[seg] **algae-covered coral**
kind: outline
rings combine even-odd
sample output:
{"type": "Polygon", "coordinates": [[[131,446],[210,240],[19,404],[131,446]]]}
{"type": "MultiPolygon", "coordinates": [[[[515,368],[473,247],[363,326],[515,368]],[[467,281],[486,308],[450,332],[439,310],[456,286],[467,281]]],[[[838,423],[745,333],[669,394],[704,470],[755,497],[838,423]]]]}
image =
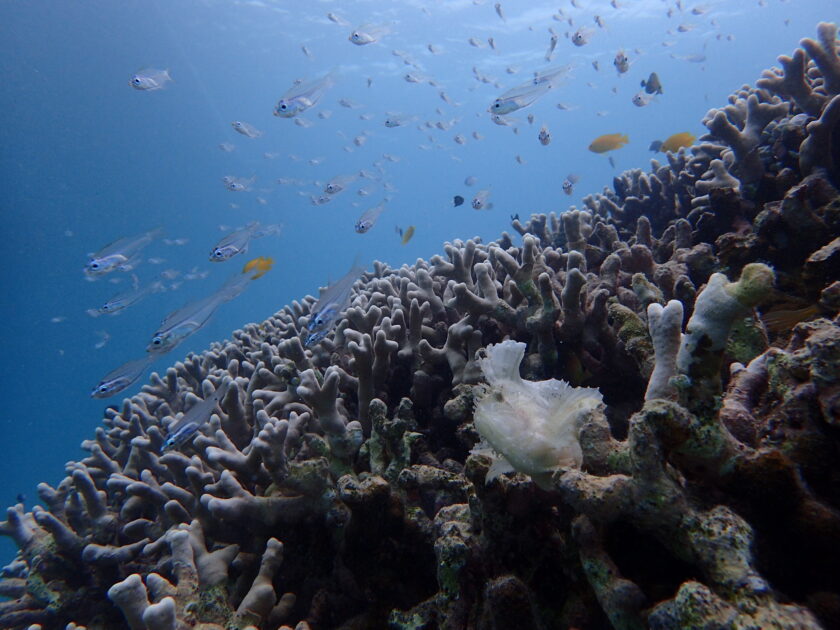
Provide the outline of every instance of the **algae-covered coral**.
{"type": "Polygon", "coordinates": [[[840,78],[835,26],[821,23],[818,42],[809,40],[752,88],[744,88],[706,118],[709,134],[646,173],[631,170],[616,178],[612,190],[586,198],[586,208],[512,224],[523,237],[519,247],[507,233],[488,245],[472,240],[446,243],[445,256],[394,269],[378,264],[357,283],[353,300],[331,337],[304,349],[313,298],[307,298],[154,376],[139,394],[108,410],[84,460],[68,464],[67,477],[56,487],[40,485],[41,508],[10,507],[1,528],[21,549],[0,580],[0,624],[6,628],[172,629],[251,628],[803,628],[836,627],[840,616],[840,463],[838,437],[840,410],[840,162],[838,158],[840,78]],[[559,467],[539,485],[521,472],[487,477],[490,457],[470,453],[480,439],[472,421],[475,399],[487,394],[476,352],[508,338],[528,345],[519,373],[526,380],[562,379],[600,391],[604,405],[589,411],[578,434],[582,466],[559,467]],[[224,386],[211,420],[179,450],[163,450],[169,419],[216,394],[224,386]]]}

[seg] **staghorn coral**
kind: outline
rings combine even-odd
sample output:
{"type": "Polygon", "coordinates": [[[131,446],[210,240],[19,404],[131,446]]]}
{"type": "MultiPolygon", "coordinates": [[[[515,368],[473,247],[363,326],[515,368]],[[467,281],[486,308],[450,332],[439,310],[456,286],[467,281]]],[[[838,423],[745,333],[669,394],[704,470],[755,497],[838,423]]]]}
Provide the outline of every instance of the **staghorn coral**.
{"type": "Polygon", "coordinates": [[[301,628],[708,628],[834,628],[840,615],[840,507],[837,420],[840,409],[840,292],[837,281],[840,208],[835,162],[818,161],[803,180],[799,162],[812,145],[825,146],[825,129],[808,120],[827,112],[836,75],[828,27],[820,25],[820,47],[803,44],[801,77],[733,94],[718,133],[652,167],[620,174],[612,191],[587,197],[584,208],[512,223],[522,243],[505,234],[496,242],[452,241],[441,256],[393,269],[380,262],[364,274],[333,334],[309,349],[303,344],[315,299],[308,297],[151,377],[140,393],[107,409],[103,423],[58,487],[39,486],[42,507],[11,506],[0,528],[21,550],[0,579],[0,626],[11,628],[301,628]],[[541,486],[521,472],[489,475],[492,459],[480,451],[473,406],[484,386],[477,350],[509,340],[526,346],[518,374],[529,381],[559,379],[601,391],[605,407],[591,410],[577,434],[582,467],[557,467],[541,486]],[[212,417],[178,450],[162,451],[170,424],[229,381],[212,417]],[[784,305],[784,327],[763,329],[753,306],[765,313],[784,305]],[[805,111],[802,81],[822,110],[805,111]],[[760,161],[746,164],[737,155],[745,149],[760,161]],[[762,167],[758,180],[744,176],[747,168],[762,167]]]}

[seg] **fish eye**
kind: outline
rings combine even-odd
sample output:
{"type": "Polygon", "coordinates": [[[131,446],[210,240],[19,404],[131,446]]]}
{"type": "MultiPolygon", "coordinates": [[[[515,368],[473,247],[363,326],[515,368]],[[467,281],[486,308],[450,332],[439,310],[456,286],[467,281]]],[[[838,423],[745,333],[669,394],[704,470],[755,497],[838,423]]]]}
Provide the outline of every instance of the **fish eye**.
{"type": "Polygon", "coordinates": [[[98,262],[91,262],[89,266],[90,266],[90,268],[95,270],[99,268],[99,266],[100,266],[98,262]]]}
{"type": "Polygon", "coordinates": [[[103,384],[98,387],[98,392],[101,393],[105,393],[109,390],[108,389],[107,385],[103,384]]]}
{"type": "Polygon", "coordinates": [[[287,109],[287,105],[285,103],[281,103],[280,105],[279,103],[279,108],[284,111],[287,109]]]}
{"type": "Polygon", "coordinates": [[[152,340],[152,344],[158,346],[162,344],[162,339],[159,337],[154,337],[152,340]]]}
{"type": "Polygon", "coordinates": [[[132,82],[135,84],[139,84],[141,83],[141,79],[138,77],[136,76],[132,78],[132,82]]]}

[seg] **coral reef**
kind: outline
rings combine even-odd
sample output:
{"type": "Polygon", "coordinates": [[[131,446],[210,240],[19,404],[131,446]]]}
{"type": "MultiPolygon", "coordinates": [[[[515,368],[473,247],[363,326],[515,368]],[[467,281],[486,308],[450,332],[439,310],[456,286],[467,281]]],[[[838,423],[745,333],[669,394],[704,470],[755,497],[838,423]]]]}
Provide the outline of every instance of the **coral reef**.
{"type": "MultiPolygon", "coordinates": [[[[103,423],[58,487],[39,486],[42,507],[10,506],[0,532],[13,538],[21,551],[0,578],[0,626],[12,629],[157,629],[566,628],[840,628],[840,318],[840,200],[837,150],[840,77],[835,26],[820,24],[818,42],[806,40],[790,59],[706,117],[709,135],[660,164],[620,174],[611,190],[585,198],[585,208],[512,222],[523,244],[504,233],[496,242],[453,241],[440,256],[395,270],[379,262],[357,282],[352,301],[331,335],[305,349],[314,298],[309,297],[152,377],[140,393],[107,410],[103,423]],[[488,378],[481,348],[521,343],[508,375],[533,391],[551,389],[538,381],[563,380],[603,397],[578,419],[573,461],[489,473],[496,454],[481,450],[476,405],[492,396],[522,406],[488,378]],[[178,449],[165,448],[169,426],[202,402],[214,412],[178,449]]],[[[506,445],[528,421],[511,412],[506,445]]]]}

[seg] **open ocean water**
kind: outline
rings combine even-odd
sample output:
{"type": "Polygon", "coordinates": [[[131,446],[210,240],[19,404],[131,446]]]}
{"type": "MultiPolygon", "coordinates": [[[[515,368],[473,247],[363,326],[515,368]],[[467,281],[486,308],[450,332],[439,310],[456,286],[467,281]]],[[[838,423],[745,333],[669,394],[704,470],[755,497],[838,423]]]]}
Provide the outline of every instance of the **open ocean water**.
{"type": "MultiPolygon", "coordinates": [[[[138,391],[149,375],[107,401],[90,397],[91,390],[111,369],[143,355],[151,337],[166,314],[212,293],[256,255],[274,258],[274,268],[220,308],[206,326],[149,367],[158,371],[251,323],[343,276],[356,258],[370,269],[374,258],[395,266],[443,252],[443,242],[477,236],[489,242],[510,228],[511,215],[565,210],[612,183],[613,175],[630,168],[649,169],[650,143],[684,131],[701,137],[703,115],[795,48],[801,38],[814,36],[816,22],[840,19],[835,0],[667,0],[502,1],[500,15],[490,1],[248,1],[132,0],[63,2],[0,0],[0,165],[3,242],[2,287],[2,405],[0,412],[0,504],[12,505],[20,494],[31,507],[37,482],[58,483],[68,460],[81,458],[80,441],[92,437],[106,406],[138,391]],[[161,227],[164,235],[150,243],[133,269],[90,278],[83,271],[90,255],[113,241],[161,227]],[[569,64],[567,75],[531,105],[507,115],[507,125],[494,124],[487,110],[493,100],[540,72],[569,64]],[[273,116],[275,104],[299,80],[312,81],[331,73],[333,84],[316,104],[292,119],[273,116]],[[256,220],[264,226],[283,224],[279,233],[252,240],[248,252],[221,263],[209,262],[210,251],[225,235],[256,220]],[[88,314],[136,281],[142,287],[160,281],[163,288],[114,316],[88,314]],[[323,205],[312,203],[331,179],[363,170],[376,179],[357,178],[323,205]],[[594,138],[615,132],[629,136],[626,146],[600,155],[587,150],[594,138]],[[640,108],[632,100],[652,71],[658,74],[664,93],[640,108]],[[159,89],[132,89],[131,78],[167,69],[172,80],[159,89]],[[360,214],[387,199],[386,207],[368,233],[353,230],[360,214]],[[263,133],[254,139],[236,132],[230,123],[243,120],[263,133]],[[245,191],[227,191],[224,176],[252,180],[245,191]],[[474,210],[469,202],[480,191],[489,191],[490,209],[474,210]],[[355,46],[348,38],[354,30],[377,41],[355,46]],[[620,75],[613,62],[622,49],[630,66],[620,75]],[[569,196],[561,185],[569,174],[580,176],[569,196]],[[398,229],[416,228],[412,240],[403,245],[398,229]],[[545,59],[553,31],[558,40],[550,62],[545,59]],[[537,141],[542,126],[550,132],[550,145],[537,141]],[[405,124],[387,128],[388,116],[405,124]],[[586,43],[572,44],[576,31],[586,43]],[[467,201],[455,208],[455,194],[467,201]]],[[[12,557],[12,545],[3,540],[3,558],[12,557]]]]}

